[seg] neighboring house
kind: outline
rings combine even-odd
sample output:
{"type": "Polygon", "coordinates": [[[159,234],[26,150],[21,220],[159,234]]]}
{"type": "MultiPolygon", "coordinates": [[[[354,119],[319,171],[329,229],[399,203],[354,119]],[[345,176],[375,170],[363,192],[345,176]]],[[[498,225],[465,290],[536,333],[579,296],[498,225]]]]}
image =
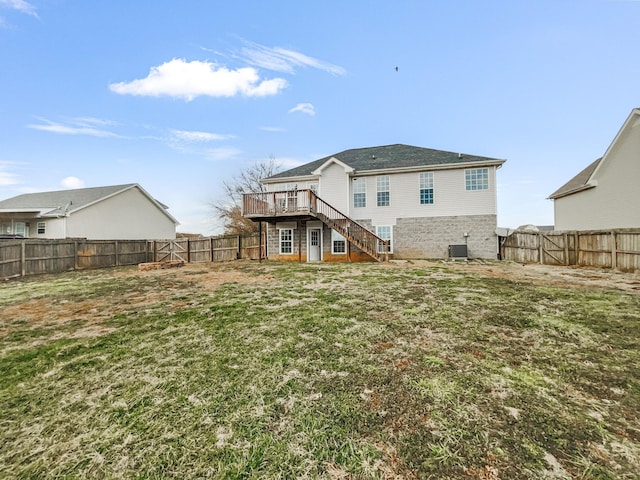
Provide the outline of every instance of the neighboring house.
{"type": "Polygon", "coordinates": [[[640,180],[640,109],[634,109],[629,116],[603,156],[592,163],[548,197],[554,201],[554,217],[555,229],[559,231],[574,230],[592,230],[622,228],[640,228],[640,205],[638,191],[638,184],[640,180]]]}
{"type": "Polygon", "coordinates": [[[121,185],[26,194],[0,201],[0,234],[17,234],[25,237],[49,239],[58,238],[78,238],[111,240],[116,239],[175,239],[177,220],[167,212],[168,207],[160,203],[151,196],[138,184],[121,185]]]}
{"type": "Polygon", "coordinates": [[[496,170],[506,161],[497,159],[397,144],[393,145],[347,150],[294,168],[262,180],[268,193],[248,194],[243,197],[243,215],[255,221],[267,222],[267,257],[273,259],[303,261],[334,261],[383,259],[386,249],[395,258],[448,258],[450,245],[463,246],[455,250],[471,258],[496,258],[498,249],[496,231],[497,219],[496,170]]]}

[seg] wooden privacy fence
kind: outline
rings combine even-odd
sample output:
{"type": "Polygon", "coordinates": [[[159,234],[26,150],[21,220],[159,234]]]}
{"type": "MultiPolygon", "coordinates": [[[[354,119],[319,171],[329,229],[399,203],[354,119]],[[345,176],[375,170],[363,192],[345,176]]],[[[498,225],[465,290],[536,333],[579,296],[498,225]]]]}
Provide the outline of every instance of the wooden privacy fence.
{"type": "Polygon", "coordinates": [[[259,259],[265,257],[264,251],[265,237],[261,243],[259,233],[254,234],[210,237],[202,238],[183,238],[172,240],[160,240],[151,242],[151,257],[155,262],[182,261],[187,263],[198,262],[220,262],[241,259],[259,259]]]}
{"type": "Polygon", "coordinates": [[[54,240],[25,240],[0,241],[0,278],[4,279],[21,276],[48,273],[58,273],[73,270],[130,265],[146,262],[149,258],[148,242],[144,240],[70,240],[66,239],[54,240]]]}
{"type": "Polygon", "coordinates": [[[0,241],[0,279],[48,273],[57,273],[74,270],[132,265],[153,261],[162,262],[174,261],[195,262],[219,262],[244,258],[249,259],[264,258],[264,236],[261,243],[258,233],[249,235],[239,235],[199,238],[186,238],[162,241],[132,240],[77,240],[67,239],[45,240],[32,239],[0,241]]]}
{"type": "Polygon", "coordinates": [[[628,230],[557,232],[546,232],[516,231],[506,237],[500,237],[500,253],[502,259],[525,263],[538,263],[550,265],[573,265],[590,267],[609,268],[631,272],[640,271],[640,230],[628,230]]]}

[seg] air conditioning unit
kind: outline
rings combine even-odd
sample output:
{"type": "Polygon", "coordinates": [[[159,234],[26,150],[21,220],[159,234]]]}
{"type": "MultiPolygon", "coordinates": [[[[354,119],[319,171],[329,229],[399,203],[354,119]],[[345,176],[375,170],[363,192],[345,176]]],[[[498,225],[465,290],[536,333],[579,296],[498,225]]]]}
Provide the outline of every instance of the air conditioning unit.
{"type": "Polygon", "coordinates": [[[467,244],[460,244],[458,245],[449,245],[448,249],[449,257],[454,260],[467,260],[468,256],[467,244]]]}

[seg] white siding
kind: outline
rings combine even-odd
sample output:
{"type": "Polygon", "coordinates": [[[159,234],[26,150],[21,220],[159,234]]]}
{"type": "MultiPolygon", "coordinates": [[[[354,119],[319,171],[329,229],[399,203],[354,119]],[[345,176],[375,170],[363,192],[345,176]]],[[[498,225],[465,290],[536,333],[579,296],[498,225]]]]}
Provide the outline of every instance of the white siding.
{"type": "Polygon", "coordinates": [[[153,203],[137,188],[133,188],[73,213],[67,219],[67,237],[84,237],[90,239],[175,239],[175,223],[157,206],[153,203]]]}
{"type": "Polygon", "coordinates": [[[326,202],[341,212],[348,215],[350,202],[350,194],[351,190],[350,185],[350,177],[345,171],[344,167],[335,163],[328,166],[322,170],[319,181],[319,187],[318,196],[326,202]]]}
{"type": "Polygon", "coordinates": [[[396,218],[437,217],[451,217],[469,215],[497,215],[497,201],[495,181],[496,167],[488,167],[489,173],[489,190],[467,191],[465,187],[465,169],[443,170],[433,171],[434,177],[434,204],[420,204],[420,172],[394,174],[390,174],[390,206],[378,207],[376,199],[376,176],[360,177],[366,179],[367,191],[367,197],[366,208],[354,208],[352,194],[350,190],[350,216],[355,219],[371,219],[373,225],[396,225],[396,218]]]}
{"type": "Polygon", "coordinates": [[[52,239],[57,238],[66,238],[65,226],[67,219],[64,217],[60,218],[48,218],[43,220],[45,223],[45,235],[38,235],[36,227],[39,220],[32,221],[34,228],[31,233],[31,237],[40,238],[48,238],[52,239]]]}
{"type": "Polygon", "coordinates": [[[617,140],[595,173],[597,187],[554,200],[555,226],[556,230],[589,230],[619,228],[640,228],[640,197],[639,193],[640,169],[640,120],[636,120],[635,125],[631,125],[617,140]]]}

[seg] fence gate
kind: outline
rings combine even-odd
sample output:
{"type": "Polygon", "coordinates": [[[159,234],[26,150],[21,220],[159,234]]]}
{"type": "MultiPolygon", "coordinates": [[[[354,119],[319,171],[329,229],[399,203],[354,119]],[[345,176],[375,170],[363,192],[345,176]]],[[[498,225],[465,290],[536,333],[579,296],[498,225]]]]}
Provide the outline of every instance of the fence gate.
{"type": "Polygon", "coordinates": [[[185,242],[166,240],[168,241],[156,241],[155,244],[154,261],[159,262],[164,262],[177,261],[188,262],[188,253],[187,249],[183,243],[185,242]]]}
{"type": "Polygon", "coordinates": [[[566,249],[567,249],[566,236],[561,235],[547,234],[540,233],[538,238],[540,243],[540,263],[552,265],[569,265],[566,249]]]}

